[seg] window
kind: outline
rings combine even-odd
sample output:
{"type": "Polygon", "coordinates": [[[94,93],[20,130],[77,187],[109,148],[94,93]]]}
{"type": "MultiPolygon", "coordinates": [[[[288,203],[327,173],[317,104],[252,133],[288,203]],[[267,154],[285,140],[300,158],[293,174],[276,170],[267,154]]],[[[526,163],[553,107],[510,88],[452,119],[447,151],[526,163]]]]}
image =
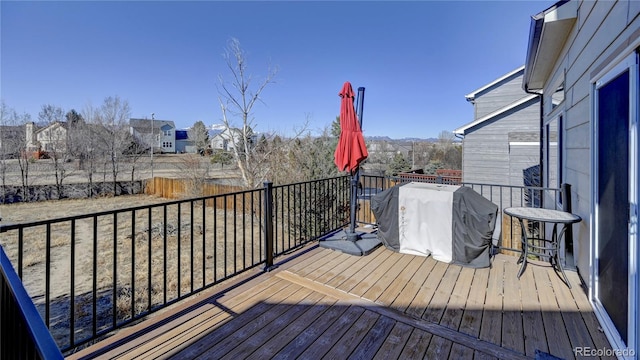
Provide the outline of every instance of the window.
{"type": "Polygon", "coordinates": [[[549,87],[554,91],[547,94],[544,95],[544,102],[545,114],[548,115],[552,113],[565,99],[565,75],[563,71],[557,78],[553,80],[552,85],[549,87]]]}
{"type": "Polygon", "coordinates": [[[164,130],[163,133],[164,136],[171,136],[171,130],[164,130]]]}
{"type": "Polygon", "coordinates": [[[564,81],[559,85],[558,85],[554,92],[551,96],[551,104],[552,110],[556,108],[559,104],[563,102],[565,97],[564,88],[564,81]]]}
{"type": "Polygon", "coordinates": [[[162,145],[163,148],[172,148],[173,146],[172,142],[163,142],[162,145]]]}
{"type": "Polygon", "coordinates": [[[548,187],[559,188],[562,182],[562,153],[563,145],[562,122],[562,115],[560,115],[549,122],[548,122],[545,128],[546,135],[546,142],[545,146],[546,150],[546,182],[548,187]]]}

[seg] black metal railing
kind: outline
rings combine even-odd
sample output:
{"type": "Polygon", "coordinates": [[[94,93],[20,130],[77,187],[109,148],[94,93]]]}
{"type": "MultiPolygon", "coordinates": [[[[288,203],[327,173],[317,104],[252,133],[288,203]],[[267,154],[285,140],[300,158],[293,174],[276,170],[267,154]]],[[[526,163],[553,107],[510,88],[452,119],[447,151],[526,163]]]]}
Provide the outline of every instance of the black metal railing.
{"type": "Polygon", "coordinates": [[[302,246],[346,225],[349,212],[349,176],[332,178],[279,186],[266,183],[263,189],[258,189],[61,218],[0,226],[0,239],[37,309],[60,349],[65,352],[95,340],[127,324],[241,273],[261,265],[267,270],[273,267],[275,257],[302,246]]]}
{"type": "Polygon", "coordinates": [[[0,247],[0,359],[63,359],[62,355],[29,296],[1,246],[0,247]]]}

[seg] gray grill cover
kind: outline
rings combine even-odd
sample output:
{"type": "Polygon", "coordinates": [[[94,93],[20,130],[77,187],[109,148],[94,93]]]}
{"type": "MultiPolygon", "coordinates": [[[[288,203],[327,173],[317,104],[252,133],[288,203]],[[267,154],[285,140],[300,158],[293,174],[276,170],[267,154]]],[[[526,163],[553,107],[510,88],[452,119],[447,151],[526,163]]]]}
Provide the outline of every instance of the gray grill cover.
{"type": "MultiPolygon", "coordinates": [[[[452,256],[454,264],[476,268],[490,267],[490,256],[489,252],[498,213],[498,206],[468,187],[462,186],[453,193],[452,218],[452,256]]],[[[378,238],[386,247],[397,252],[400,250],[398,219],[398,197],[400,184],[379,193],[371,198],[371,208],[376,218],[378,225],[378,238]]]]}

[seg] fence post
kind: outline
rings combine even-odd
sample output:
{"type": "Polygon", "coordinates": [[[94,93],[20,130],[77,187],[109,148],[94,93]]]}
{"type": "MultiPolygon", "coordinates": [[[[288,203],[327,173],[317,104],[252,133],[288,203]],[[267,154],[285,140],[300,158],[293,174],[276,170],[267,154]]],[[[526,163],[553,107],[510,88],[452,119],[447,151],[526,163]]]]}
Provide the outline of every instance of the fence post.
{"type": "Polygon", "coordinates": [[[268,272],[274,269],[273,258],[274,241],[273,236],[273,189],[273,183],[269,181],[265,181],[264,184],[265,195],[264,200],[264,225],[265,253],[266,262],[263,270],[268,272]]]}

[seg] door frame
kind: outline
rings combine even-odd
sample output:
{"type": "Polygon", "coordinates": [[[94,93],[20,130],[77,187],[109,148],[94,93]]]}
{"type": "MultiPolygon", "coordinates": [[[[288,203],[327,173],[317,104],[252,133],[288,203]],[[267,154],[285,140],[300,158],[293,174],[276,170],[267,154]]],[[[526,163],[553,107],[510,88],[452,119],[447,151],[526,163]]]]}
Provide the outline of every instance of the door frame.
{"type": "Polygon", "coordinates": [[[594,307],[595,313],[601,324],[612,346],[617,349],[633,349],[637,355],[639,343],[637,327],[640,323],[638,300],[638,261],[639,255],[637,230],[638,212],[638,194],[640,173],[637,165],[640,158],[638,150],[638,104],[640,97],[638,89],[638,55],[635,51],[601,73],[591,81],[591,144],[591,192],[590,251],[590,275],[589,298],[594,307]],[[598,216],[596,204],[598,203],[598,140],[596,136],[598,129],[598,89],[612,80],[626,70],[629,70],[630,82],[630,118],[628,140],[629,138],[629,192],[628,197],[630,206],[628,234],[629,248],[628,305],[627,325],[628,342],[621,338],[618,331],[598,297],[598,227],[598,216]]]}

